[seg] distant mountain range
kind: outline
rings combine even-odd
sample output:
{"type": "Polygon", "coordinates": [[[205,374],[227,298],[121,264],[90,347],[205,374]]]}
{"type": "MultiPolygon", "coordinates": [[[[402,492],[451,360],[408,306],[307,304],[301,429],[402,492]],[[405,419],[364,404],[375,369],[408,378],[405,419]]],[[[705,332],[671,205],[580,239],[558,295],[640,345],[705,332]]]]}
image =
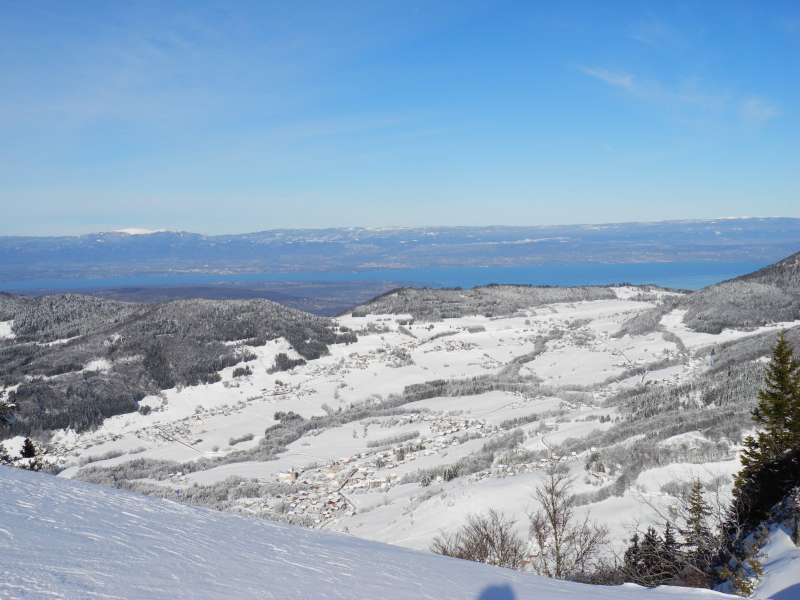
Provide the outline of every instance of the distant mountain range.
{"type": "Polygon", "coordinates": [[[353,272],[381,269],[476,267],[506,267],[547,264],[606,263],[648,263],[694,261],[746,261],[767,264],[796,250],[800,239],[800,218],[746,218],[716,220],[529,227],[477,227],[296,229],[279,229],[236,235],[201,235],[196,233],[132,229],[77,236],[40,237],[0,236],[0,289],[18,289],[26,281],[61,280],[68,283],[88,279],[117,279],[139,274],[187,275],[282,274],[287,280],[298,273],[353,272]]]}

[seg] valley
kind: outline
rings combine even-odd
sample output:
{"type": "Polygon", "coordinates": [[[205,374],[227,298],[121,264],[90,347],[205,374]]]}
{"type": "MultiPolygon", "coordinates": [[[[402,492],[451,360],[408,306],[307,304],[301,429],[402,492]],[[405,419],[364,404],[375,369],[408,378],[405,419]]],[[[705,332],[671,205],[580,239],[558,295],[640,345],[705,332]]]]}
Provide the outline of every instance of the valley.
{"type": "MultiPolygon", "coordinates": [[[[458,527],[468,515],[496,508],[515,519],[522,533],[534,504],[531,494],[554,459],[568,467],[581,512],[610,527],[613,551],[621,551],[631,531],[659,521],[692,479],[701,478],[710,496],[724,504],[729,495],[741,437],[750,429],[749,414],[760,371],[750,359],[735,374],[720,368],[720,361],[746,342],[759,343],[765,354],[778,331],[799,326],[800,321],[777,322],[751,329],[725,329],[715,334],[694,331],[685,325],[681,293],[652,287],[522,288],[498,286],[468,292],[397,292],[335,319],[333,328],[354,335],[355,342],[329,344],[328,353],[285,371],[274,371],[277,356],[301,357],[282,336],[257,346],[240,339],[224,342],[242,358],[219,371],[219,382],[172,387],[141,398],[139,411],[111,416],[94,429],[78,432],[71,428],[52,431],[47,458],[63,476],[112,485],[180,501],[329,530],[418,549],[427,549],[435,535],[458,527]],[[657,401],[658,420],[640,411],[657,401]],[[640,325],[653,311],[661,311],[648,328],[640,325]],[[492,315],[462,314],[478,310],[492,315]]],[[[112,363],[95,360],[81,370],[110,370],[112,363]]],[[[15,437],[6,447],[22,443],[15,437]]]]}

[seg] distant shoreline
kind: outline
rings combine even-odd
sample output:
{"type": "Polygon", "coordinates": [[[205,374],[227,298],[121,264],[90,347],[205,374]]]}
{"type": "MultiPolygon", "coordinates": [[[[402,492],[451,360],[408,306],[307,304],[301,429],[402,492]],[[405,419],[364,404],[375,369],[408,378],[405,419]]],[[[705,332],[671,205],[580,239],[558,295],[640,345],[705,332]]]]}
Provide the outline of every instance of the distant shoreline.
{"type": "Polygon", "coordinates": [[[762,268],[768,263],[759,261],[675,261],[670,262],[614,263],[574,263],[501,267],[430,267],[319,272],[312,271],[285,273],[241,273],[227,274],[205,273],[154,273],[132,274],[99,278],[52,278],[15,281],[0,281],[0,290],[15,293],[48,293],[90,291],[120,288],[145,288],[216,287],[242,290],[300,287],[311,284],[320,285],[340,285],[376,284],[423,287],[472,287],[491,284],[551,285],[556,286],[601,285],[616,283],[651,284],[664,287],[694,290],[762,268]]]}

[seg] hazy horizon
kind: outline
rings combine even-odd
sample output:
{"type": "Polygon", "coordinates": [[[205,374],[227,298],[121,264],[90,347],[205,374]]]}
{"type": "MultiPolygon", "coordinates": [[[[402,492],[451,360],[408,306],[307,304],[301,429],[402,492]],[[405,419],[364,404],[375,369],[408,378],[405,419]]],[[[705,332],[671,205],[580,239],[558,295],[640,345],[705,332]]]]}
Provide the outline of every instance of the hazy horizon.
{"type": "Polygon", "coordinates": [[[421,229],[532,229],[597,227],[681,223],[707,223],[743,220],[800,220],[800,216],[752,216],[728,216],[704,218],[684,218],[630,221],[566,222],[543,224],[506,224],[498,223],[467,225],[432,224],[412,225],[386,225],[378,226],[356,225],[296,227],[275,227],[232,230],[190,229],[179,227],[161,227],[149,228],[134,226],[114,227],[110,225],[107,228],[73,232],[55,232],[43,234],[9,233],[0,233],[0,237],[77,237],[96,234],[108,234],[112,233],[125,234],[133,236],[163,233],[186,233],[212,237],[219,236],[228,236],[249,235],[266,232],[279,231],[294,231],[359,230],[379,232],[384,231],[397,231],[421,229]]]}

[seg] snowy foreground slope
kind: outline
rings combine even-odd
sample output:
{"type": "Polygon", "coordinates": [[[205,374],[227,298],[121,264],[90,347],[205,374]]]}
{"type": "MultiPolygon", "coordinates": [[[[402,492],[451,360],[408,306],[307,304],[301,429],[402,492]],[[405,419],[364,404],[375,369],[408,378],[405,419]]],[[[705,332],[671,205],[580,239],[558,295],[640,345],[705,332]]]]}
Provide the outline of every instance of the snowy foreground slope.
{"type": "Polygon", "coordinates": [[[649,590],[637,586],[603,587],[567,583],[408,550],[350,537],[305,529],[196,508],[54,477],[0,467],[0,598],[296,598],[399,599],[566,600],[719,598],[730,597],[710,591],[669,588],[649,590]]]}
{"type": "Polygon", "coordinates": [[[761,551],[765,573],[755,590],[754,597],[761,599],[766,598],[773,600],[800,600],[800,550],[792,541],[788,529],[782,525],[773,523],[769,528],[769,533],[765,544],[761,551]]]}

